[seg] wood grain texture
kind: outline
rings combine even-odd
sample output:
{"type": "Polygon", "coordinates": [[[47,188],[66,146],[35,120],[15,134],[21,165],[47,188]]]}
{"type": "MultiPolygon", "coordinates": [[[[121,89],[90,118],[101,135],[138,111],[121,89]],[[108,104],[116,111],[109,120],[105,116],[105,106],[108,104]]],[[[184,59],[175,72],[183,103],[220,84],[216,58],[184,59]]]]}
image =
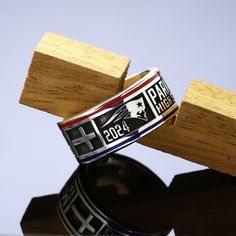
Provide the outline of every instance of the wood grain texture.
{"type": "Polygon", "coordinates": [[[168,123],[155,130],[149,135],[140,140],[140,143],[148,146],[186,159],[209,167],[232,175],[236,176],[236,94],[203,82],[196,80],[192,82],[187,90],[182,102],[176,119],[172,123],[168,123]]]}
{"type": "Polygon", "coordinates": [[[78,42],[52,33],[47,33],[41,40],[34,53],[32,60],[21,96],[20,103],[35,108],[39,109],[64,118],[69,117],[81,112],[114,95],[123,88],[123,81],[127,73],[128,67],[130,62],[129,58],[83,43],[78,42]]]}

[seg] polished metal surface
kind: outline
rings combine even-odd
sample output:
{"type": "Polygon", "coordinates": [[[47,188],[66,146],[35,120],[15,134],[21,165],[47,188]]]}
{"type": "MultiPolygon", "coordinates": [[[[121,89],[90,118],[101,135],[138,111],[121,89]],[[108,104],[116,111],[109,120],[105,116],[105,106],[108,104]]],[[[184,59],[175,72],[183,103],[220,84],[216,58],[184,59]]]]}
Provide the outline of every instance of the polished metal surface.
{"type": "Polygon", "coordinates": [[[171,92],[165,82],[157,68],[153,68],[131,76],[128,80],[134,77],[141,77],[138,81],[126,89],[107,101],[78,116],[72,118],[61,122],[58,124],[63,134],[79,162],[87,163],[107,155],[120,149],[134,142],[147,134],[170,119],[176,114],[178,107],[171,92]]]}

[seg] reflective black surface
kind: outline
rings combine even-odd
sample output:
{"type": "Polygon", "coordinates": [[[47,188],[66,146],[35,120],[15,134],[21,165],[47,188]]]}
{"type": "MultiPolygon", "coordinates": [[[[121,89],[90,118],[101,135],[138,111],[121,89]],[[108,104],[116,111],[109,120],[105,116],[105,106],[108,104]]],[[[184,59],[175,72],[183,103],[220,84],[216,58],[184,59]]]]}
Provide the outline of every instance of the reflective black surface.
{"type": "Polygon", "coordinates": [[[81,172],[87,176],[84,182],[87,192],[93,201],[111,217],[124,223],[129,224],[147,232],[155,232],[162,233],[166,232],[170,229],[174,229],[176,235],[180,236],[205,235],[236,235],[236,178],[210,169],[181,174],[174,177],[168,189],[162,181],[153,175],[153,173],[132,160],[121,157],[114,158],[108,158],[83,168],[81,172]]]}
{"type": "Polygon", "coordinates": [[[127,157],[113,153],[112,157],[105,158],[89,164],[80,166],[79,171],[80,179],[87,195],[96,206],[111,219],[138,231],[157,234],[164,235],[170,231],[171,227],[168,223],[161,220],[161,216],[158,212],[159,205],[154,206],[149,204],[150,203],[164,197],[167,193],[167,188],[163,181],[147,168],[141,164],[127,157]],[[152,214],[155,210],[155,215],[152,214]]]}
{"type": "MultiPolygon", "coordinates": [[[[88,166],[82,166],[80,173],[87,177],[82,182],[87,185],[86,192],[101,210],[102,209],[112,218],[124,223],[129,224],[136,228],[150,231],[155,230],[162,233],[170,228],[174,229],[175,236],[209,236],[236,235],[236,178],[219,172],[207,169],[200,171],[185,173],[175,176],[171,184],[167,189],[159,179],[154,177],[152,173],[148,171],[146,177],[145,169],[135,162],[130,163],[130,158],[123,162],[124,156],[120,160],[116,159],[112,160],[108,158],[88,166]],[[129,177],[138,181],[129,181],[129,177]],[[137,174],[140,169],[143,174],[137,174]]],[[[56,212],[56,207],[58,199],[56,195],[50,195],[37,198],[33,198],[22,219],[21,226],[24,234],[64,234],[65,230],[56,212]]]]}
{"type": "MultiPolygon", "coordinates": [[[[175,232],[175,236],[196,236],[203,235],[209,236],[236,235],[236,178],[213,170],[207,169],[205,170],[181,174],[175,176],[169,188],[168,198],[162,200],[161,203],[164,206],[169,208],[168,217],[175,232]]],[[[163,220],[165,217],[163,211],[163,220]]]]}

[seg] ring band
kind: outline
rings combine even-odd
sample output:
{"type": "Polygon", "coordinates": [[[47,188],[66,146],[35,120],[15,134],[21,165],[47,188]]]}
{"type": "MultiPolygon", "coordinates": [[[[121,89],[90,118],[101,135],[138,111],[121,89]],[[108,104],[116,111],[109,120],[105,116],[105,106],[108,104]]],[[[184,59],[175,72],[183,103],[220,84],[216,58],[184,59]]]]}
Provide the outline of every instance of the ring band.
{"type": "Polygon", "coordinates": [[[146,167],[136,161],[122,155],[114,154],[113,155],[86,165],[80,165],[67,182],[59,194],[58,201],[58,213],[66,229],[73,235],[152,235],[167,235],[171,229],[168,225],[159,225],[157,220],[153,225],[153,219],[154,215],[150,213],[150,208],[143,211],[141,204],[162,197],[167,190],[167,187],[162,180],[146,167]],[[126,208],[131,200],[135,206],[135,213],[126,208]]]}
{"type": "Polygon", "coordinates": [[[116,151],[134,142],[150,132],[174,116],[178,109],[173,96],[157,68],[153,68],[129,77],[128,80],[136,77],[140,78],[137,82],[105,102],[93,108],[82,114],[67,120],[57,123],[77,159],[80,163],[86,163],[99,158],[116,151]]]}

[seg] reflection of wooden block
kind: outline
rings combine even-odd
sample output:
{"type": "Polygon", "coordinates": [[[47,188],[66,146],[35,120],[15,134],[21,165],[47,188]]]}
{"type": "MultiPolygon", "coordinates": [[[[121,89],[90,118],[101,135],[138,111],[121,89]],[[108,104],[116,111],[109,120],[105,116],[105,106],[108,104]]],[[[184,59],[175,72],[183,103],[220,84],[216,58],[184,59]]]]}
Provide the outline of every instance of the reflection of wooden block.
{"type": "Polygon", "coordinates": [[[40,42],[35,51],[20,100],[20,103],[39,109],[64,118],[83,111],[112,96],[122,89],[123,85],[123,81],[126,75],[130,60],[126,57],[121,56],[86,44],[74,41],[52,33],[47,33],[40,42]]]}
{"type": "MultiPolygon", "coordinates": [[[[169,229],[173,228],[175,232],[176,236],[189,235],[193,236],[204,235],[210,236],[221,235],[236,235],[236,178],[219,172],[207,169],[205,170],[182,174],[175,176],[167,191],[164,187],[161,191],[155,191],[138,192],[120,196],[121,199],[117,201],[117,196],[114,192],[113,188],[106,188],[102,187],[98,192],[101,196],[99,198],[111,199],[109,208],[109,212],[113,212],[117,216],[124,222],[130,222],[130,224],[139,225],[146,228],[149,228],[150,232],[168,232],[169,229]]],[[[32,199],[22,219],[21,224],[22,230],[25,235],[34,234],[48,234],[64,235],[68,234],[60,220],[56,211],[57,199],[57,194],[32,199]]]]}
{"type": "Polygon", "coordinates": [[[169,197],[166,203],[170,210],[171,225],[173,226],[176,236],[190,235],[193,236],[205,235],[209,236],[228,235],[236,235],[236,204],[235,200],[236,196],[236,178],[228,175],[211,170],[203,170],[179,175],[175,176],[169,188],[169,197]]]}
{"type": "Polygon", "coordinates": [[[45,234],[69,235],[62,223],[58,215],[57,210],[57,196],[55,193],[54,195],[50,195],[41,197],[33,198],[30,203],[26,210],[26,211],[21,221],[21,227],[24,234],[24,235],[35,234],[42,234],[47,235],[45,234]]]}
{"type": "Polygon", "coordinates": [[[161,233],[164,229],[173,228],[176,236],[194,236],[205,235],[209,236],[224,235],[236,235],[236,204],[235,200],[236,196],[236,178],[213,170],[209,169],[205,170],[182,174],[175,176],[171,184],[170,184],[168,193],[160,194],[159,198],[148,198],[149,192],[142,196],[138,199],[124,202],[127,203],[121,206],[114,206],[113,209],[120,214],[124,214],[124,218],[130,217],[130,222],[140,220],[140,225],[148,225],[150,229],[161,229],[161,233]],[[137,212],[133,216],[128,214],[130,212],[137,212]],[[141,217],[144,215],[148,215],[149,213],[150,217],[141,217]]]}
{"type": "Polygon", "coordinates": [[[236,94],[203,82],[197,81],[193,81],[190,85],[182,101],[176,120],[157,129],[149,135],[143,138],[140,143],[183,158],[205,165],[209,167],[232,175],[236,175],[236,94]]]}

